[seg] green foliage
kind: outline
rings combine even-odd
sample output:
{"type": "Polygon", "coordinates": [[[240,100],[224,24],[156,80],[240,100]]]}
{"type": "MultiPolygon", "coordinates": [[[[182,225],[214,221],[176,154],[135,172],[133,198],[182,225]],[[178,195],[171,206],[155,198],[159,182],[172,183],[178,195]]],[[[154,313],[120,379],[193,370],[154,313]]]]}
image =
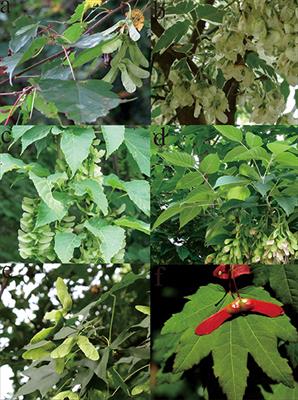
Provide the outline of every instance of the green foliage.
{"type": "Polygon", "coordinates": [[[297,397],[298,391],[298,385],[296,382],[294,388],[285,387],[287,386],[280,384],[275,385],[271,385],[271,388],[272,392],[264,391],[266,390],[262,389],[262,393],[264,397],[265,400],[284,399],[294,399],[297,397]]]}
{"type": "Polygon", "coordinates": [[[147,130],[140,128],[127,130],[124,126],[115,128],[117,134],[121,128],[122,134],[116,138],[115,131],[112,140],[117,139],[117,145],[111,148],[111,139],[105,144],[105,139],[112,127],[100,129],[72,127],[64,128],[48,126],[29,127],[15,127],[11,130],[14,143],[22,142],[22,150],[31,149],[33,144],[36,148],[38,162],[33,161],[36,156],[32,156],[24,163],[24,153],[21,160],[6,153],[0,154],[1,176],[10,171],[16,171],[15,176],[30,179],[35,189],[35,194],[29,197],[25,196],[22,202],[23,213],[18,232],[20,258],[32,260],[49,261],[59,260],[64,263],[75,262],[83,263],[99,260],[107,263],[116,261],[120,262],[130,257],[140,260],[148,260],[148,256],[145,252],[148,247],[148,240],[143,234],[149,234],[148,218],[150,207],[150,192],[149,183],[144,179],[143,174],[149,176],[150,171],[149,136],[147,130]],[[144,255],[138,254],[140,247],[145,247],[144,255]],[[138,237],[134,238],[134,230],[139,232],[138,237]],[[133,147],[130,140],[137,137],[133,147]],[[106,152],[109,152],[104,162],[102,159],[106,152]],[[42,157],[49,157],[45,164],[42,157]],[[126,258],[126,251],[131,252],[126,258]]]}
{"type": "MultiPolygon", "coordinates": [[[[136,9],[132,8],[131,2],[120,4],[113,0],[103,6],[100,2],[90,4],[84,9],[87,0],[78,5],[71,1],[65,8],[60,4],[34,4],[30,2],[23,5],[25,9],[5,20],[3,43],[0,43],[0,57],[1,87],[6,94],[0,106],[1,113],[5,111],[4,121],[8,122],[17,118],[25,125],[30,120],[44,123],[50,120],[54,122],[69,124],[73,121],[79,123],[94,123],[105,117],[110,122],[112,118],[119,123],[128,122],[130,118],[119,109],[125,98],[135,93],[140,100],[148,95],[149,64],[148,60],[149,42],[146,33],[148,29],[148,22],[142,11],[145,7],[145,2],[141,1],[136,9]],[[144,19],[145,25],[139,23],[140,16],[144,19]]],[[[135,121],[147,122],[150,116],[148,100],[141,108],[144,115],[132,118],[135,121]]],[[[134,109],[136,105],[128,105],[124,108],[129,111],[134,109]]]]}
{"type": "Polygon", "coordinates": [[[165,12],[164,19],[153,14],[152,22],[153,40],[153,71],[152,75],[153,119],[156,124],[165,124],[173,121],[179,125],[188,124],[224,124],[247,123],[268,124],[279,123],[290,124],[295,122],[294,114],[296,106],[288,113],[286,104],[290,98],[290,88],[294,89],[297,84],[297,60],[295,42],[295,12],[296,4],[294,0],[285,3],[280,0],[257,2],[250,0],[243,2],[221,0],[208,2],[196,2],[185,0],[166,0],[163,4],[165,12]]]}
{"type": "MultiPolygon", "coordinates": [[[[65,306],[65,298],[73,298],[72,308],[65,312],[58,327],[46,337],[40,337],[29,342],[31,336],[37,329],[32,322],[22,321],[23,334],[22,339],[18,338],[19,328],[11,318],[12,334],[4,334],[9,340],[9,346],[1,349],[0,365],[7,364],[14,369],[14,393],[16,397],[24,395],[27,400],[41,398],[45,400],[65,398],[86,400],[100,398],[122,399],[125,394],[133,397],[132,391],[141,388],[138,399],[149,399],[149,360],[150,354],[149,317],[141,314],[130,306],[138,304],[148,304],[148,268],[143,266],[136,267],[133,273],[129,265],[102,267],[97,267],[71,265],[56,267],[45,265],[32,267],[30,274],[34,289],[30,294],[31,300],[39,298],[39,304],[42,308],[37,310],[33,320],[41,327],[60,313],[60,309],[54,308],[48,295],[56,279],[57,296],[61,302],[61,306],[65,306]],[[36,286],[35,274],[44,276],[42,282],[36,286]],[[29,378],[25,384],[18,371],[25,369],[21,374],[29,378]],[[42,303],[50,311],[44,315],[42,303]],[[79,286],[82,290],[79,296],[75,294],[79,286]],[[17,363],[12,362],[12,354],[17,363]],[[77,281],[81,279],[82,287],[77,281]]],[[[20,306],[27,310],[29,304],[21,306],[22,298],[18,298],[16,307],[11,309],[7,307],[6,312],[15,313],[20,306]]],[[[21,286],[25,283],[28,270],[24,265],[25,273],[16,277],[21,286]]],[[[1,313],[0,325],[6,324],[5,313],[1,313]]],[[[7,291],[14,290],[12,285],[7,287],[7,291]]]]}
{"type": "MultiPolygon", "coordinates": [[[[201,387],[200,391],[204,392],[207,398],[211,383],[209,377],[202,386],[200,380],[200,373],[206,375],[206,365],[200,370],[202,361],[212,355],[213,372],[228,400],[240,400],[244,398],[247,385],[253,385],[255,370],[252,366],[250,356],[267,377],[267,381],[281,384],[272,386],[273,392],[278,388],[277,392],[294,395],[296,384],[294,380],[291,366],[295,366],[291,361],[290,365],[280,349],[281,345],[289,342],[288,346],[296,346],[298,340],[297,331],[286,314],[276,318],[271,318],[257,314],[244,313],[225,322],[219,327],[209,334],[201,336],[195,335],[195,329],[198,324],[218,311],[233,301],[234,298],[229,291],[224,298],[225,291],[220,285],[210,284],[200,287],[194,295],[187,296],[187,301],[182,311],[171,316],[164,324],[159,336],[154,340],[153,355],[154,359],[161,367],[157,375],[157,381],[154,392],[166,395],[166,383],[174,382],[178,379],[183,382],[191,377],[186,372],[197,373],[196,387],[201,387]]],[[[247,298],[253,298],[277,304],[281,304],[261,287],[248,286],[238,290],[241,296],[247,298]]],[[[264,386],[261,386],[261,391],[265,400],[268,387],[265,380],[264,386]]],[[[263,266],[259,270],[268,271],[273,267],[263,266]]],[[[289,266],[293,273],[295,268],[289,266]]],[[[173,397],[177,396],[178,392],[173,397]]]]}
{"type": "Polygon", "coordinates": [[[254,265],[252,266],[254,273],[254,283],[257,285],[263,285],[269,283],[270,287],[273,289],[276,294],[277,298],[285,304],[292,306],[295,311],[298,312],[298,292],[297,288],[298,272],[297,267],[293,269],[293,266],[289,265],[274,265],[269,269],[264,269],[264,267],[260,265],[254,265]]]}
{"type": "Polygon", "coordinates": [[[298,166],[297,145],[297,129],[282,127],[240,127],[228,126],[203,127],[189,126],[171,131],[165,146],[152,148],[152,188],[153,254],[154,262],[170,264],[174,246],[179,261],[190,263],[195,260],[204,261],[208,263],[247,263],[286,264],[296,259],[298,254],[297,218],[298,194],[297,171],[298,166]],[[180,251],[181,244],[184,251],[180,251]]]}

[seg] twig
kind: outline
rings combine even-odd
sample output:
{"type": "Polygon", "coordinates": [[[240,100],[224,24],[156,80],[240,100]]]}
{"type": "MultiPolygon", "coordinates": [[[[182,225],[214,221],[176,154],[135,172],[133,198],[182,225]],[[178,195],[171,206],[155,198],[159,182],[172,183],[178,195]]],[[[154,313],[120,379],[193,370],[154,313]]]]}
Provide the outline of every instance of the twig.
{"type": "Polygon", "coordinates": [[[109,333],[109,344],[111,344],[112,337],[112,333],[114,318],[115,312],[116,300],[116,296],[112,294],[111,296],[113,297],[113,301],[112,312],[110,324],[109,333]]]}
{"type": "Polygon", "coordinates": [[[72,76],[74,81],[76,81],[76,79],[72,65],[69,58],[68,50],[63,46],[62,45],[66,58],[68,63],[71,71],[72,76]]]}
{"type": "Polygon", "coordinates": [[[31,85],[30,87],[24,88],[20,95],[18,96],[11,109],[10,110],[9,114],[4,124],[4,126],[7,126],[10,120],[16,109],[19,105],[23,99],[23,98],[27,93],[31,91],[32,87],[31,85]]]}

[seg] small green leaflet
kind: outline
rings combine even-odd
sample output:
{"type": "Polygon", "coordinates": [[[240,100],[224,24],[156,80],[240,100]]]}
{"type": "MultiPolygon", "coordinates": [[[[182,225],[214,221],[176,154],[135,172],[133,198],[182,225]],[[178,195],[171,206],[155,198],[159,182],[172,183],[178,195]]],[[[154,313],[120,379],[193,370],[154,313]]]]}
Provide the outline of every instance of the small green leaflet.
{"type": "Polygon", "coordinates": [[[279,205],[284,210],[287,215],[288,216],[290,216],[293,212],[294,214],[295,209],[298,205],[298,196],[289,197],[275,196],[275,199],[276,201],[279,205]]]}
{"type": "Polygon", "coordinates": [[[213,188],[215,189],[216,188],[221,186],[230,185],[235,185],[247,184],[249,181],[247,179],[236,176],[222,176],[217,179],[215,184],[213,188]]]}
{"type": "Polygon", "coordinates": [[[292,153],[286,151],[282,153],[281,153],[276,156],[276,160],[280,166],[285,167],[298,167],[298,157],[292,153]]]}
{"type": "Polygon", "coordinates": [[[210,22],[216,25],[220,25],[222,23],[224,15],[225,15],[225,11],[223,10],[208,4],[203,4],[205,5],[197,5],[195,9],[197,13],[199,19],[205,20],[210,22]]]}
{"type": "Polygon", "coordinates": [[[90,147],[95,136],[94,130],[91,128],[70,127],[63,131],[61,142],[61,148],[64,154],[66,160],[72,172],[72,177],[80,167],[83,161],[87,158],[89,153],[90,147]]]}
{"type": "Polygon", "coordinates": [[[179,215],[180,229],[197,216],[201,213],[203,209],[201,205],[191,204],[190,205],[184,206],[182,206],[182,210],[179,215]]]}
{"type": "Polygon", "coordinates": [[[212,174],[217,172],[219,168],[220,164],[220,160],[217,154],[217,153],[213,154],[210,154],[205,157],[200,163],[200,170],[205,174],[212,174]]]}
{"type": "Polygon", "coordinates": [[[247,144],[250,148],[262,146],[263,145],[263,141],[262,138],[250,132],[247,132],[245,136],[245,139],[247,144]]]}
{"type": "Polygon", "coordinates": [[[107,367],[109,359],[110,353],[110,349],[111,348],[107,347],[101,352],[101,358],[95,370],[94,371],[96,375],[100,378],[107,384],[108,384],[107,375],[107,367]]]}
{"type": "Polygon", "coordinates": [[[71,232],[57,232],[55,236],[55,242],[54,249],[58,257],[62,263],[68,263],[73,257],[74,249],[80,246],[81,244],[81,240],[78,236],[71,232]]]}
{"type": "Polygon", "coordinates": [[[268,144],[267,143],[267,148],[273,153],[276,155],[280,154],[290,149],[291,147],[289,144],[277,141],[273,142],[272,142],[268,144]]]}
{"type": "Polygon", "coordinates": [[[274,68],[267,64],[265,60],[261,59],[258,54],[252,51],[251,51],[247,53],[247,55],[245,61],[248,67],[249,67],[255,72],[257,76],[266,76],[271,80],[276,83],[278,83],[277,77],[274,68]]]}
{"type": "Polygon", "coordinates": [[[180,213],[181,212],[183,208],[182,209],[181,203],[171,203],[168,208],[162,211],[162,212],[158,217],[155,222],[152,229],[153,230],[163,223],[169,219],[173,216],[180,213]]]}
{"type": "MultiPolygon", "coordinates": [[[[174,372],[178,373],[186,370],[197,364],[210,353],[212,353],[214,364],[214,372],[229,400],[242,400],[248,375],[247,362],[247,354],[251,354],[257,363],[270,378],[292,388],[294,384],[292,372],[286,360],[278,353],[277,338],[287,341],[297,341],[297,332],[286,315],[276,318],[270,318],[255,314],[244,314],[224,323],[209,335],[197,336],[194,332],[196,326],[206,318],[234,300],[229,293],[219,307],[215,305],[225,292],[220,285],[209,284],[200,288],[196,293],[188,297],[188,301],[181,312],[172,316],[165,324],[161,332],[165,337],[173,335],[180,337],[176,348],[176,357],[174,363],[174,372]]],[[[248,298],[254,298],[279,304],[277,300],[273,299],[263,288],[247,287],[241,290],[241,296],[248,298]]]]}
{"type": "Polygon", "coordinates": [[[101,127],[106,144],[107,148],[106,159],[115,151],[117,150],[124,140],[125,132],[125,127],[123,126],[118,126],[110,125],[108,126],[103,126],[101,127]]]}
{"type": "Polygon", "coordinates": [[[227,194],[227,199],[229,200],[234,199],[244,201],[250,196],[250,191],[247,187],[241,186],[236,186],[230,189],[229,190],[227,194]]]}
{"type": "Polygon", "coordinates": [[[181,39],[187,32],[190,26],[190,22],[189,20],[185,20],[183,21],[179,21],[177,22],[169,28],[164,31],[163,33],[159,38],[153,50],[153,53],[157,53],[160,52],[160,54],[164,53],[167,49],[169,47],[174,43],[178,43],[181,39]]]}
{"type": "Polygon", "coordinates": [[[104,185],[110,186],[117,189],[125,191],[128,195],[131,201],[141,210],[147,215],[149,216],[150,212],[150,186],[148,181],[142,180],[133,180],[129,182],[123,181],[113,174],[111,174],[106,177],[105,176],[104,185]]]}
{"type": "Polygon", "coordinates": [[[240,145],[235,147],[226,154],[223,160],[224,163],[227,162],[239,161],[240,160],[239,157],[240,155],[247,152],[246,148],[244,146],[240,145]]]}
{"type": "Polygon", "coordinates": [[[117,189],[125,191],[125,182],[120,179],[117,175],[113,174],[110,174],[104,177],[104,185],[112,187],[113,189],[117,189]]]}
{"type": "Polygon", "coordinates": [[[242,142],[243,136],[243,135],[240,129],[236,127],[228,125],[215,125],[216,130],[220,132],[224,137],[232,141],[239,142],[239,143],[242,142]]]}
{"type": "Polygon", "coordinates": [[[101,80],[76,81],[72,80],[65,80],[45,79],[38,82],[38,87],[45,100],[54,103],[59,111],[66,114],[68,118],[78,123],[90,123],[95,122],[98,118],[106,116],[110,110],[118,106],[121,101],[116,94],[112,92],[112,85],[101,80]]]}
{"type": "Polygon", "coordinates": [[[134,307],[140,312],[146,315],[150,315],[150,308],[151,307],[138,305],[134,307]]]}
{"type": "Polygon", "coordinates": [[[12,56],[4,57],[2,61],[0,62],[0,66],[2,66],[6,67],[6,70],[9,76],[10,85],[12,86],[12,82],[13,74],[17,66],[21,61],[22,57],[23,57],[24,53],[20,52],[20,53],[13,54],[12,56]]]}
{"type": "Polygon", "coordinates": [[[195,158],[191,155],[187,153],[183,152],[163,152],[159,154],[162,158],[170,164],[177,166],[188,168],[194,168],[195,164],[195,158]]]}
{"type": "Polygon", "coordinates": [[[111,262],[112,258],[117,255],[120,250],[124,247],[125,241],[125,230],[117,226],[112,225],[108,225],[105,221],[99,218],[95,217],[85,222],[85,227],[95,236],[99,238],[101,242],[100,249],[102,253],[103,261],[107,263],[111,262]]]}
{"type": "Polygon", "coordinates": [[[188,173],[185,175],[177,182],[176,189],[187,189],[199,186],[204,180],[203,176],[198,172],[196,171],[197,172],[192,172],[188,173]]]}
{"type": "Polygon", "coordinates": [[[47,41],[46,37],[39,37],[30,44],[28,44],[27,48],[23,48],[22,51],[16,53],[10,56],[4,57],[0,65],[7,67],[7,72],[9,76],[9,81],[12,86],[13,75],[16,68],[20,65],[31,59],[42,50],[47,41]]]}
{"type": "Polygon", "coordinates": [[[144,222],[135,218],[129,217],[123,217],[121,218],[114,221],[114,222],[116,225],[125,227],[133,229],[138,230],[149,235],[150,233],[150,224],[144,222]]]}
{"type": "Polygon", "coordinates": [[[74,43],[73,45],[74,42],[78,41],[81,36],[86,28],[84,24],[80,23],[75,23],[67,28],[63,33],[62,35],[63,40],[65,40],[67,44],[72,44],[72,47],[76,47],[74,43]]]}
{"type": "Polygon", "coordinates": [[[20,160],[15,158],[9,154],[7,153],[4,153],[0,154],[0,180],[2,179],[3,175],[7,172],[12,171],[12,170],[21,168],[25,166],[25,164],[24,162],[20,160]]]}
{"type": "Polygon", "coordinates": [[[277,297],[285,304],[289,304],[298,312],[298,292],[297,288],[298,274],[298,269],[292,265],[272,265],[269,269],[264,266],[253,266],[253,268],[255,279],[255,284],[263,285],[269,280],[270,285],[275,292],[277,297]],[[263,277],[262,281],[259,281],[260,277],[263,277]]]}
{"type": "Polygon", "coordinates": [[[183,15],[190,12],[197,7],[197,3],[196,5],[193,1],[189,1],[187,0],[185,1],[181,1],[177,4],[173,6],[167,6],[165,9],[166,16],[167,15],[177,15],[183,14],[183,15]]]}

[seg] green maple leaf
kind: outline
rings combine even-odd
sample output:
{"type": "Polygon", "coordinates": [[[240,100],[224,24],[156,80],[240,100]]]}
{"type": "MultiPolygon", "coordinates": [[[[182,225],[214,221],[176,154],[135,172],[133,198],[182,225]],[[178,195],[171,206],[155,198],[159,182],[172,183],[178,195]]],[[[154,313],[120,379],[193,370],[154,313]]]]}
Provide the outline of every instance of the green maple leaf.
{"type": "Polygon", "coordinates": [[[271,385],[272,393],[270,393],[261,388],[261,391],[263,395],[265,400],[277,400],[275,399],[284,400],[294,400],[298,398],[298,385],[296,382],[294,388],[290,388],[282,384],[271,385]]]}
{"type": "MultiPolygon", "coordinates": [[[[244,394],[248,375],[247,362],[249,352],[256,362],[270,378],[289,387],[293,387],[294,383],[292,372],[286,359],[282,358],[278,351],[278,338],[287,341],[298,341],[296,329],[291,325],[289,318],[285,315],[275,318],[270,318],[257,314],[242,314],[227,321],[209,335],[198,336],[193,332],[198,324],[234,300],[229,293],[219,306],[214,306],[224,294],[224,289],[218,285],[210,284],[200,288],[196,293],[188,297],[188,301],[181,312],[172,316],[165,324],[161,332],[162,342],[165,343],[167,336],[175,345],[173,352],[166,348],[166,356],[176,353],[173,370],[174,373],[182,372],[191,368],[211,353],[213,358],[215,375],[229,400],[241,400],[244,394]]],[[[242,297],[253,298],[279,304],[278,300],[272,298],[263,288],[247,287],[241,290],[242,297]]]]}
{"type": "Polygon", "coordinates": [[[254,265],[252,267],[254,274],[254,285],[264,285],[268,282],[275,293],[277,298],[285,304],[288,304],[292,306],[297,313],[298,311],[298,291],[296,283],[298,279],[298,271],[297,266],[289,265],[273,265],[268,268],[268,266],[260,265],[254,265]]]}

